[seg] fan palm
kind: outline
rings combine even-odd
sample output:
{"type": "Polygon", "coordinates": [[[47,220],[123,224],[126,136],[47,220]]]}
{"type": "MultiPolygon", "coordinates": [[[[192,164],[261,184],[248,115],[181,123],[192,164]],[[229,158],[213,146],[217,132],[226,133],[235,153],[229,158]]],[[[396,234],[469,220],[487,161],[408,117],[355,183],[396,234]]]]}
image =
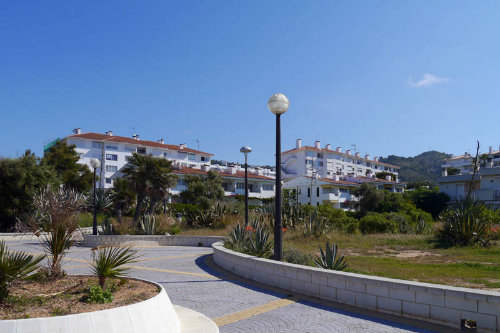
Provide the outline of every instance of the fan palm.
{"type": "Polygon", "coordinates": [[[113,202],[114,208],[117,215],[118,221],[121,222],[122,216],[123,211],[127,211],[132,204],[135,198],[135,194],[132,190],[130,182],[125,178],[119,178],[114,181],[113,188],[111,191],[111,198],[113,202]]]}
{"type": "Polygon", "coordinates": [[[42,256],[34,257],[33,255],[29,255],[23,252],[11,252],[6,246],[4,241],[0,241],[0,303],[5,301],[9,294],[9,287],[12,281],[18,279],[28,279],[34,276],[33,273],[38,269],[38,265],[46,256],[42,256]]]}

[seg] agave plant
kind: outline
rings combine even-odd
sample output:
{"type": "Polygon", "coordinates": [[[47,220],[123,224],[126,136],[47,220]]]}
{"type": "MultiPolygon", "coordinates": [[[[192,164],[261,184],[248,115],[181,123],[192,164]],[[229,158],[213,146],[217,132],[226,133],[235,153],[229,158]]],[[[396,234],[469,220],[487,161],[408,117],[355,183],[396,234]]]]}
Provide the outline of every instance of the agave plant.
{"type": "Polygon", "coordinates": [[[423,234],[426,230],[427,224],[424,218],[419,218],[415,227],[415,230],[416,234],[423,234]]]}
{"type": "Polygon", "coordinates": [[[92,252],[92,261],[90,265],[92,273],[98,277],[100,287],[105,291],[105,283],[107,278],[120,278],[125,277],[129,268],[121,266],[135,262],[136,262],[139,257],[135,251],[130,247],[126,247],[122,248],[118,247],[109,247],[107,248],[101,248],[92,252]]]}
{"type": "Polygon", "coordinates": [[[145,214],[140,221],[139,227],[141,232],[147,235],[154,235],[156,232],[156,217],[152,214],[145,214]]]}
{"type": "Polygon", "coordinates": [[[248,234],[246,230],[239,224],[237,224],[235,228],[229,233],[224,240],[224,246],[231,249],[238,251],[242,250],[248,238],[248,234]]]}
{"type": "Polygon", "coordinates": [[[29,255],[24,252],[11,252],[6,246],[4,241],[0,241],[0,303],[4,302],[9,294],[9,289],[11,282],[17,279],[28,279],[37,275],[33,273],[38,269],[38,265],[46,256],[40,256],[34,257],[33,255],[29,255]]]}
{"type": "Polygon", "coordinates": [[[251,229],[254,234],[252,238],[251,236],[246,243],[245,249],[247,253],[253,255],[261,257],[270,257],[271,251],[273,244],[269,239],[269,232],[261,227],[259,226],[255,229],[251,229]]]}
{"type": "Polygon", "coordinates": [[[315,237],[319,237],[324,234],[324,233],[326,229],[326,225],[323,217],[318,216],[317,210],[315,209],[313,213],[310,215],[308,221],[307,219],[305,223],[303,223],[303,232],[304,236],[308,237],[311,236],[315,237]]]}
{"type": "Polygon", "coordinates": [[[320,245],[319,249],[320,251],[320,256],[315,259],[314,261],[317,266],[325,269],[336,270],[342,271],[348,268],[348,265],[345,260],[343,255],[337,259],[337,245],[333,244],[331,248],[329,243],[327,241],[325,251],[324,253],[320,245]]]}

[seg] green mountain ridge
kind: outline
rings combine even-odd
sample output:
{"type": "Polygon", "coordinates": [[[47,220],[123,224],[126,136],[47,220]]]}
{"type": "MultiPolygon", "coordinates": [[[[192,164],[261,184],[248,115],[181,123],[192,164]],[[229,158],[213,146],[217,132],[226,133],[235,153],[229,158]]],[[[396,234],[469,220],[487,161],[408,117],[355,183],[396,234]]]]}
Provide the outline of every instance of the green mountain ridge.
{"type": "Polygon", "coordinates": [[[441,170],[441,166],[446,158],[449,158],[453,155],[435,151],[428,151],[413,157],[405,157],[393,155],[390,155],[386,158],[380,158],[380,161],[386,163],[398,166],[402,169],[399,170],[399,177],[401,181],[409,183],[418,182],[425,182],[427,181],[437,185],[437,179],[440,175],[441,170]]]}

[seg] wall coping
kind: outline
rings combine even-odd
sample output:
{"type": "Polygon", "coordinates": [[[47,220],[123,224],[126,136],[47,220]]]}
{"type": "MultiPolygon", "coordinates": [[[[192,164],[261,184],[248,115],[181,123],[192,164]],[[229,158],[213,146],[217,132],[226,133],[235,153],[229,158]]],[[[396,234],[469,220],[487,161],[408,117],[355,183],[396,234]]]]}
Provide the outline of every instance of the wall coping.
{"type": "Polygon", "coordinates": [[[186,235],[98,235],[84,234],[82,246],[86,247],[105,246],[136,245],[134,246],[190,246],[209,247],[216,242],[221,241],[226,237],[220,236],[208,236],[186,235]]]}
{"type": "Polygon", "coordinates": [[[329,270],[256,257],[231,250],[224,247],[222,242],[217,242],[212,245],[214,252],[214,262],[218,265],[237,274],[259,282],[280,288],[298,292],[307,295],[386,313],[393,313],[398,315],[454,327],[460,327],[460,319],[466,319],[477,320],[479,331],[490,332],[500,330],[500,292],[481,290],[367,275],[355,273],[329,270]]]}

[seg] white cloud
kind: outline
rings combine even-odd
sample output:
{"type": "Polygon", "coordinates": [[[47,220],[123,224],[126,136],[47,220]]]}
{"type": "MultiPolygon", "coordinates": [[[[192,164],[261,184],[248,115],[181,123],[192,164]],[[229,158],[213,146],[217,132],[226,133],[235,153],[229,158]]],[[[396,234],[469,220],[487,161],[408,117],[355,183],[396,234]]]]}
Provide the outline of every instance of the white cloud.
{"type": "Polygon", "coordinates": [[[418,88],[423,87],[427,87],[431,86],[435,84],[448,82],[451,81],[449,78],[445,78],[439,77],[433,74],[425,73],[421,79],[417,81],[413,81],[412,77],[411,76],[408,80],[408,84],[413,87],[418,88]]]}

